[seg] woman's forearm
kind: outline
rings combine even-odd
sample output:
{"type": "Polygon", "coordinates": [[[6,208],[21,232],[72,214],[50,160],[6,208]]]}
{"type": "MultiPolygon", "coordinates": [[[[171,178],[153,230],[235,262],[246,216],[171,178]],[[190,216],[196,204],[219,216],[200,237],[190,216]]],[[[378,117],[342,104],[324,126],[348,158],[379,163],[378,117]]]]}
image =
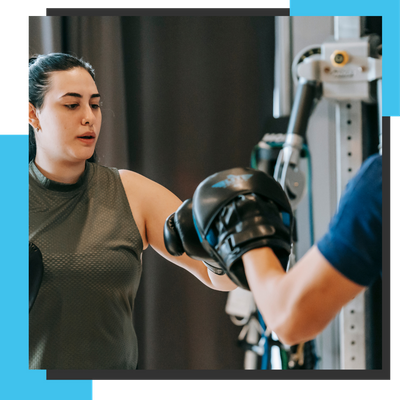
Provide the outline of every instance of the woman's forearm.
{"type": "Polygon", "coordinates": [[[202,261],[192,259],[185,254],[178,257],[174,257],[168,254],[169,255],[164,255],[165,258],[175,264],[185,269],[193,275],[198,279],[204,284],[212,289],[220,291],[229,291],[233,290],[238,287],[231,281],[227,275],[217,275],[210,271],[202,261]]]}
{"type": "Polygon", "coordinates": [[[237,288],[236,284],[232,282],[230,278],[225,274],[226,275],[217,275],[211,271],[209,270],[208,269],[208,274],[211,281],[213,285],[213,288],[220,291],[229,291],[233,290],[237,288]]]}

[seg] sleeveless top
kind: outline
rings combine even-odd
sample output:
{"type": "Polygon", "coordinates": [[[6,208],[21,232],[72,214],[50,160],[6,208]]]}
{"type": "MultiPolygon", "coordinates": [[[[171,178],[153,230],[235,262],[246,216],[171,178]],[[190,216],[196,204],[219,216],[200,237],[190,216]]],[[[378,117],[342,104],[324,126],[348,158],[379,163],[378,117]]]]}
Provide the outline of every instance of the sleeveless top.
{"type": "Polygon", "coordinates": [[[64,184],[48,180],[32,161],[29,165],[29,238],[42,252],[44,267],[43,280],[36,300],[29,314],[29,369],[136,369],[138,356],[136,335],[133,324],[134,303],[142,271],[141,258],[143,246],[142,239],[135,222],[117,169],[86,162],[85,171],[76,184],[64,184]]]}

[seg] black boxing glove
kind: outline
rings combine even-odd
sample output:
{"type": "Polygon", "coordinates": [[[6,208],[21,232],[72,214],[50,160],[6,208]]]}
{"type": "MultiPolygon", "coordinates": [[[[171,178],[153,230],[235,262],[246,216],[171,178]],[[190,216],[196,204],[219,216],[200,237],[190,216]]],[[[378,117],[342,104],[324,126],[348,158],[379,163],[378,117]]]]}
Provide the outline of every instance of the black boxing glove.
{"type": "Polygon", "coordinates": [[[286,195],[278,182],[264,172],[248,168],[237,168],[215,174],[203,181],[196,190],[193,199],[193,216],[203,246],[214,260],[219,263],[233,282],[244,289],[249,289],[241,256],[251,249],[262,247],[270,247],[278,257],[285,271],[291,250],[292,238],[293,217],[291,207],[286,195]]]}
{"type": "Polygon", "coordinates": [[[193,222],[192,213],[192,200],[188,199],[178,208],[176,212],[171,214],[166,220],[164,227],[164,243],[167,250],[172,256],[180,256],[185,253],[193,259],[203,261],[209,270],[218,275],[223,275],[225,273],[221,266],[211,258],[201,244],[193,222]]]}

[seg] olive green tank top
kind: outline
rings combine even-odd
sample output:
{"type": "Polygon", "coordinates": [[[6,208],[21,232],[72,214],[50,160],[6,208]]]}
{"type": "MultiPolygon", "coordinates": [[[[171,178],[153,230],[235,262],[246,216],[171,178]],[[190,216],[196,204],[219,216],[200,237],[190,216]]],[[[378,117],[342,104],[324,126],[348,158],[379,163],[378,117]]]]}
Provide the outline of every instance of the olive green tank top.
{"type": "Polygon", "coordinates": [[[133,324],[134,302],[142,271],[141,260],[143,243],[134,219],[117,169],[86,162],[85,171],[76,184],[64,184],[48,180],[32,161],[29,166],[29,240],[39,247],[43,255],[44,269],[43,281],[37,297],[29,315],[29,368],[34,369],[135,369],[137,365],[137,340],[133,324]]]}

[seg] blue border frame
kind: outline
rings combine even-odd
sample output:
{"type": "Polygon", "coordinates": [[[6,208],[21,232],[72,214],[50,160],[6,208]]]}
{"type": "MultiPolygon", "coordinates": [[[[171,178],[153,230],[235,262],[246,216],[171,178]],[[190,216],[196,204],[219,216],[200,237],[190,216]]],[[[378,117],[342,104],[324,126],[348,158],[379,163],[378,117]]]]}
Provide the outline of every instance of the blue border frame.
{"type": "MultiPolygon", "coordinates": [[[[28,148],[28,137],[24,135],[0,135],[0,168],[3,177],[0,199],[0,242],[2,247],[1,268],[0,314],[2,319],[2,324],[0,336],[3,344],[0,370],[2,383],[1,393],[8,399],[18,399],[65,400],[85,400],[92,399],[92,381],[46,381],[46,371],[29,371],[28,366],[28,344],[27,340],[28,320],[27,294],[28,280],[27,268],[28,262],[28,177],[27,170],[28,148]]],[[[400,30],[399,26],[400,6],[398,0],[387,0],[379,2],[368,0],[337,0],[330,4],[323,4],[318,0],[291,0],[290,15],[296,16],[349,15],[381,15],[383,19],[383,47],[384,54],[383,74],[385,78],[383,82],[383,116],[400,116],[399,95],[400,91],[400,53],[400,30]],[[385,51],[385,49],[395,49],[398,51],[385,51]]]]}
{"type": "Polygon", "coordinates": [[[382,81],[382,112],[383,116],[400,116],[400,103],[399,99],[400,89],[400,29],[399,25],[400,15],[400,4],[399,0],[386,0],[382,1],[364,0],[336,0],[332,2],[323,3],[318,0],[291,0],[290,5],[290,16],[340,16],[382,16],[382,36],[384,59],[383,58],[382,74],[384,78],[382,81]]]}

